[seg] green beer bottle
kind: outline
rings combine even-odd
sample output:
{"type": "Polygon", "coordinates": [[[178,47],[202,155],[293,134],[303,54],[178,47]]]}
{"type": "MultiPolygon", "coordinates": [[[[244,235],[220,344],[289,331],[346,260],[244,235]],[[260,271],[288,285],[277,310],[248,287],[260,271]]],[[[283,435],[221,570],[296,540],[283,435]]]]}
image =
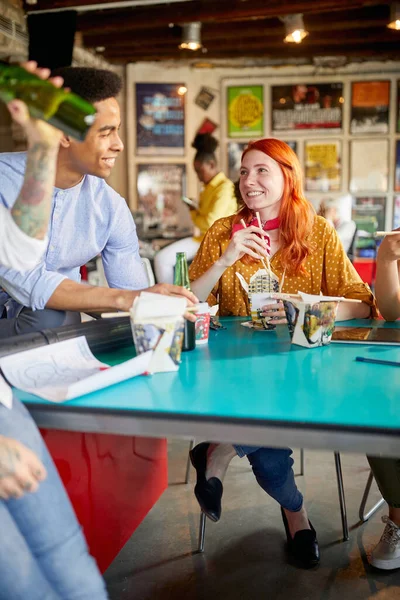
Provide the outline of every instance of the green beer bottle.
{"type": "Polygon", "coordinates": [[[29,110],[30,115],[34,118],[45,120],[68,135],[80,140],[84,139],[89,128],[94,122],[96,110],[91,104],[76,94],[54,86],[51,82],[44,80],[16,65],[11,65],[0,61],[0,99],[6,103],[14,99],[19,99],[25,102],[29,110]]]}
{"type": "MultiPolygon", "coordinates": [[[[174,284],[190,290],[190,284],[187,261],[185,252],[176,252],[176,258],[174,284]]],[[[184,323],[184,335],[182,347],[182,351],[187,351],[195,349],[196,342],[195,323],[189,321],[185,318],[184,323]]]]}

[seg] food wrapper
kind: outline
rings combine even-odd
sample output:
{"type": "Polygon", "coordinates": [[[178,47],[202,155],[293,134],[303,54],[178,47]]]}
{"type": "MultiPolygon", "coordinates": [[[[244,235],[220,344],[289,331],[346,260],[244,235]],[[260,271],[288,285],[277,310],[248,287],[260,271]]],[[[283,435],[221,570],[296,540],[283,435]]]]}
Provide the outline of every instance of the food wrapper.
{"type": "Polygon", "coordinates": [[[281,294],[284,306],[292,343],[304,347],[311,348],[329,344],[335,327],[335,321],[339,303],[342,298],[338,297],[319,296],[304,294],[300,294],[298,298],[289,298],[286,294],[281,294]]]}
{"type": "Polygon", "coordinates": [[[269,273],[266,269],[259,269],[250,279],[248,284],[240,273],[235,273],[239,279],[244,290],[247,292],[250,306],[252,324],[255,329],[275,329],[276,326],[272,324],[263,317],[262,318],[261,309],[265,304],[272,304],[277,301],[271,298],[271,294],[279,292],[279,281],[277,277],[273,272],[269,273]]]}
{"type": "Polygon", "coordinates": [[[184,325],[183,315],[186,308],[186,299],[143,292],[135,300],[130,312],[131,327],[136,351],[139,354],[153,349],[153,356],[149,366],[149,373],[177,371],[181,360],[184,325]]]}

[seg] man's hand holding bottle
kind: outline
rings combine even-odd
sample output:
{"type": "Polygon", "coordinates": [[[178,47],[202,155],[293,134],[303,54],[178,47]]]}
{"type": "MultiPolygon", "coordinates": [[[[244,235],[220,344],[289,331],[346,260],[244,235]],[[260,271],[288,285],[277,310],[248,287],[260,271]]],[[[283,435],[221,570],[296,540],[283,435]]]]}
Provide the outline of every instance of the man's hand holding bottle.
{"type": "MultiPolygon", "coordinates": [[[[25,130],[29,147],[36,143],[46,144],[50,147],[58,148],[63,133],[45,121],[39,119],[35,119],[30,116],[26,105],[22,100],[16,99],[12,99],[7,105],[9,111],[14,121],[18,124],[25,130]]],[[[60,88],[64,85],[62,77],[50,77],[50,69],[46,68],[38,68],[36,61],[29,61],[21,65],[26,71],[35,75],[41,79],[50,81],[55,87],[60,88]]]]}

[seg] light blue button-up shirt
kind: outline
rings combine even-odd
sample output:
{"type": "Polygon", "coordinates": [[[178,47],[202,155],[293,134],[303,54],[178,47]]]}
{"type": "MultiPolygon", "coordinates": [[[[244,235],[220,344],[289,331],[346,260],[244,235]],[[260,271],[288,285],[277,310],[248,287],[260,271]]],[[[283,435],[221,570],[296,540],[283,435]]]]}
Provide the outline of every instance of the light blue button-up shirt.
{"type": "MultiPolygon", "coordinates": [[[[4,291],[0,293],[0,315],[5,304],[7,309],[7,316],[11,318],[17,315],[23,305],[35,310],[43,309],[56,288],[66,278],[80,282],[80,267],[99,254],[101,254],[108,285],[113,288],[137,290],[148,286],[146,273],[139,255],[139,245],[134,222],[125,200],[110,187],[103,179],[87,174],[78,185],[65,190],[54,188],[51,215],[48,232],[48,247],[42,262],[34,269],[23,274],[0,266],[0,284],[4,291]]],[[[0,157],[0,200],[6,207],[11,208],[16,200],[23,183],[26,161],[26,153],[2,153],[0,157]]]]}

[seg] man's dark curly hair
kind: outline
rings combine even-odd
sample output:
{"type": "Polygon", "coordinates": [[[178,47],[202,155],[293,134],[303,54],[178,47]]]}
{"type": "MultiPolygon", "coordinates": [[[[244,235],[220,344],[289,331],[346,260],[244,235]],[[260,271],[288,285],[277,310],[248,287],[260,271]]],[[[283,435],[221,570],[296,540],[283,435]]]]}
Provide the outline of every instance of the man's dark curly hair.
{"type": "Polygon", "coordinates": [[[122,80],[117,74],[111,71],[87,67],[61,67],[52,71],[52,76],[60,76],[64,78],[64,87],[69,87],[72,91],[91,103],[100,101],[115,97],[118,95],[122,88],[122,80]]]}

